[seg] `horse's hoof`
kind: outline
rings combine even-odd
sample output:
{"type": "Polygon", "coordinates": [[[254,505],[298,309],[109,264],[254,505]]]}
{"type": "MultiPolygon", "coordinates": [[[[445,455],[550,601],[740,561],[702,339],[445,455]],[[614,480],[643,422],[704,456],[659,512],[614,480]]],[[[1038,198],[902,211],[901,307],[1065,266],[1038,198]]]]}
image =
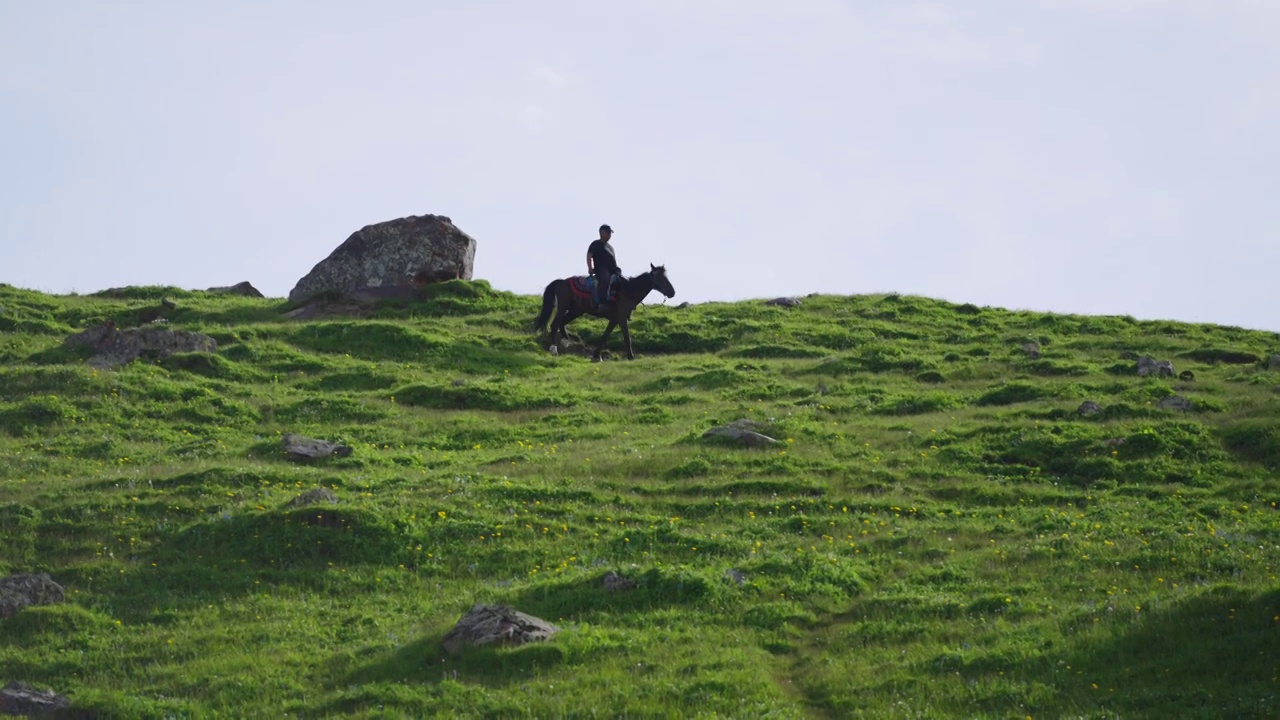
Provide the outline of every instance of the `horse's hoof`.
{"type": "Polygon", "coordinates": [[[559,346],[554,344],[549,347],[549,351],[552,356],[558,356],[559,352],[559,346]]]}

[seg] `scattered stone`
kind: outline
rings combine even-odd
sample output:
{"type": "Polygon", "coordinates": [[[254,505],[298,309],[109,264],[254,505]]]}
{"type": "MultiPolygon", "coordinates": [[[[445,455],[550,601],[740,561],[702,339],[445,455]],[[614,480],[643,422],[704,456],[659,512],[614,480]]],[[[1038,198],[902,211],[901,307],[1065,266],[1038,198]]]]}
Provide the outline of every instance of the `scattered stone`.
{"type": "Polygon", "coordinates": [[[1029,342],[1024,344],[1021,348],[1028,358],[1032,360],[1037,360],[1041,358],[1041,350],[1039,345],[1034,342],[1029,342]]]}
{"type": "Polygon", "coordinates": [[[264,295],[247,281],[244,281],[231,286],[217,287],[208,288],[206,292],[210,293],[236,295],[239,296],[257,298],[264,298],[264,295]]]}
{"type": "Polygon", "coordinates": [[[635,580],[619,574],[615,571],[609,571],[603,576],[602,583],[605,590],[609,592],[629,591],[635,588],[637,584],[635,580]]]}
{"type": "Polygon", "coordinates": [[[1174,368],[1171,361],[1158,361],[1148,356],[1142,356],[1137,359],[1137,368],[1139,376],[1146,376],[1154,374],[1160,377],[1173,377],[1175,374],[1174,368]]]}
{"type": "Polygon", "coordinates": [[[684,309],[689,308],[691,304],[687,301],[686,301],[674,306],[674,309],[681,310],[679,309],[684,309]]]}
{"type": "Polygon", "coordinates": [[[289,501],[286,505],[287,508],[293,508],[310,506],[322,504],[335,504],[339,503],[339,498],[334,492],[326,488],[317,488],[308,491],[289,501]]]}
{"type": "Polygon", "coordinates": [[[1276,370],[1280,369],[1280,354],[1276,354],[1278,355],[1274,355],[1269,359],[1267,367],[1271,370],[1276,370]]]}
{"type": "Polygon", "coordinates": [[[455,226],[448,217],[432,215],[407,217],[367,226],[353,234],[298,282],[288,295],[291,303],[302,303],[322,293],[335,292],[345,295],[364,288],[408,288],[451,279],[472,279],[476,241],[455,226]]]}
{"type": "Polygon", "coordinates": [[[1112,438],[1105,441],[1104,445],[1111,448],[1115,448],[1125,444],[1127,442],[1127,438],[1121,437],[1119,438],[1112,438]]]}
{"type": "Polygon", "coordinates": [[[801,305],[801,300],[793,297],[779,297],[766,301],[765,304],[768,305],[786,307],[795,307],[801,305]]]}
{"type": "Polygon", "coordinates": [[[819,395],[825,396],[828,392],[828,388],[825,384],[820,382],[817,386],[816,390],[819,395]]]}
{"type": "Polygon", "coordinates": [[[1192,371],[1188,370],[1183,370],[1178,376],[1180,380],[1190,382],[1195,380],[1195,375],[1192,371]]]}
{"type": "Polygon", "coordinates": [[[452,387],[464,387],[468,382],[464,379],[456,379],[451,382],[452,387]]]}
{"type": "Polygon", "coordinates": [[[1077,413],[1083,416],[1090,416],[1098,413],[1102,411],[1102,407],[1098,403],[1091,401],[1085,401],[1079,406],[1077,413]]]}
{"type": "Polygon", "coordinates": [[[72,703],[69,698],[55,693],[51,690],[38,691],[24,682],[13,681],[0,690],[0,715],[27,716],[34,717],[70,708],[72,703]]]}
{"type": "Polygon", "coordinates": [[[39,574],[15,574],[0,580],[0,618],[11,617],[27,606],[57,604],[64,601],[65,594],[63,588],[51,579],[47,573],[39,574]]]}
{"type": "Polygon", "coordinates": [[[202,333],[173,330],[156,325],[119,330],[112,320],[68,337],[63,344],[67,346],[89,346],[95,351],[89,362],[90,366],[99,369],[114,369],[127,364],[144,355],[151,357],[162,358],[176,353],[191,352],[216,352],[217,344],[214,339],[202,333]]]}
{"type": "Polygon", "coordinates": [[[1193,402],[1189,399],[1179,395],[1170,395],[1159,401],[1158,405],[1161,409],[1187,411],[1193,409],[1193,402]]]}
{"type": "Polygon", "coordinates": [[[741,419],[724,426],[715,427],[708,430],[701,436],[705,438],[726,438],[738,441],[749,447],[760,447],[779,444],[779,441],[760,432],[764,427],[759,424],[747,419],[741,419]]]}
{"type": "Polygon", "coordinates": [[[176,302],[168,298],[161,299],[161,305],[163,309],[171,311],[177,310],[178,306],[176,302]]]}
{"type": "Polygon", "coordinates": [[[731,568],[725,571],[725,579],[730,582],[739,585],[745,584],[747,577],[745,573],[736,569],[731,568]]]}
{"type": "Polygon", "coordinates": [[[549,639],[559,632],[559,628],[539,618],[517,611],[509,606],[477,604],[443,637],[442,644],[448,653],[457,654],[467,646],[479,646],[492,644],[517,645],[549,639]]]}
{"type": "Polygon", "coordinates": [[[283,436],[284,450],[290,459],[300,461],[309,461],[331,457],[346,457],[352,454],[353,449],[351,447],[331,442],[303,437],[299,435],[288,433],[283,436]]]}

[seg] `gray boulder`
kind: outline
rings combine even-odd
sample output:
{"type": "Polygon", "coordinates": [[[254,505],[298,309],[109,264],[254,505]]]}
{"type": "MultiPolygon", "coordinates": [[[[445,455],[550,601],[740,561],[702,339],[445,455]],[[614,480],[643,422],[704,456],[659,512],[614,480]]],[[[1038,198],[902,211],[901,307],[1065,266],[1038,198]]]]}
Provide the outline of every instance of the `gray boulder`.
{"type": "Polygon", "coordinates": [[[1173,365],[1171,361],[1158,361],[1148,356],[1140,356],[1137,361],[1137,370],[1139,376],[1157,375],[1159,377],[1173,377],[1175,373],[1173,365]]]}
{"type": "Polygon", "coordinates": [[[63,603],[65,595],[63,588],[46,573],[40,574],[18,574],[0,579],[0,618],[12,617],[27,606],[63,603]]]}
{"type": "Polygon", "coordinates": [[[517,645],[549,639],[559,632],[559,628],[539,618],[519,612],[508,606],[477,604],[446,634],[441,643],[449,654],[457,654],[467,646],[494,645],[517,645]]]}
{"type": "Polygon", "coordinates": [[[55,693],[51,690],[39,691],[24,682],[13,681],[0,690],[0,715],[6,715],[28,717],[38,717],[44,715],[51,715],[71,707],[71,701],[66,697],[55,693]]]}
{"type": "Polygon", "coordinates": [[[346,457],[351,455],[353,451],[352,447],[327,441],[309,438],[291,433],[285,433],[282,439],[284,450],[289,459],[297,461],[305,462],[332,457],[346,457]]]}
{"type": "Polygon", "coordinates": [[[407,217],[367,226],[353,234],[298,282],[289,294],[290,303],[301,303],[323,293],[349,294],[363,288],[406,287],[452,279],[472,279],[476,241],[455,226],[448,217],[432,215],[407,217]]]}
{"type": "Polygon", "coordinates": [[[1170,395],[1160,400],[1158,404],[1158,408],[1169,410],[1190,411],[1194,406],[1193,402],[1189,399],[1179,395],[1170,395]]]}

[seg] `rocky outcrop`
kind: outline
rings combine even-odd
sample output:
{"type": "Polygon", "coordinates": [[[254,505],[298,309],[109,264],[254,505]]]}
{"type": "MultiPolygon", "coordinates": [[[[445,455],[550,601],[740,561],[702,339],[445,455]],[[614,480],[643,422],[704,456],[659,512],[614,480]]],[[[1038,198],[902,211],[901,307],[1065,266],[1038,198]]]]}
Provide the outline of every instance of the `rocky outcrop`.
{"type": "Polygon", "coordinates": [[[201,333],[173,330],[157,324],[123,330],[118,329],[113,322],[108,322],[68,337],[64,342],[67,347],[88,346],[95,351],[89,362],[91,366],[100,369],[114,369],[129,363],[143,355],[159,358],[182,352],[216,352],[217,344],[214,339],[201,333]]]}
{"type": "Polygon", "coordinates": [[[496,644],[501,645],[517,645],[549,639],[559,632],[559,628],[539,618],[519,612],[508,606],[476,604],[443,638],[442,643],[446,651],[452,654],[460,653],[465,647],[496,644]]]}
{"type": "Polygon", "coordinates": [[[347,295],[364,288],[403,287],[409,288],[443,280],[472,278],[476,241],[443,216],[425,215],[407,217],[367,226],[353,234],[298,282],[289,294],[290,302],[297,304],[323,294],[347,295]]]}
{"type": "Polygon", "coordinates": [[[62,603],[65,595],[63,588],[46,573],[40,574],[18,574],[0,579],[0,618],[11,617],[29,605],[42,605],[62,603]]]}
{"type": "Polygon", "coordinates": [[[1102,407],[1098,403],[1091,401],[1084,401],[1077,410],[1077,413],[1082,416],[1089,416],[1094,415],[1102,411],[1102,407]]]}

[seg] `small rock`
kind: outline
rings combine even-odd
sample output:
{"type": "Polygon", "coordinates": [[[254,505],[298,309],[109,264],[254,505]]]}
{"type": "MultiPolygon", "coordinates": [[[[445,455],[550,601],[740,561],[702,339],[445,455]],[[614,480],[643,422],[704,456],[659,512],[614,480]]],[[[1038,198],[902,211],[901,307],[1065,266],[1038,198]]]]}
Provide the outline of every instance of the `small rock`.
{"type": "Polygon", "coordinates": [[[1138,375],[1143,377],[1154,374],[1163,377],[1173,377],[1175,373],[1173,365],[1171,361],[1158,361],[1148,356],[1140,356],[1137,361],[1137,367],[1138,375]]]}
{"type": "Polygon", "coordinates": [[[266,297],[246,280],[231,286],[215,287],[208,288],[206,292],[212,293],[236,295],[245,297],[260,298],[266,297]]]}
{"type": "Polygon", "coordinates": [[[727,438],[739,441],[749,447],[758,447],[779,444],[779,441],[760,432],[763,427],[757,423],[746,419],[742,419],[726,425],[709,429],[701,437],[706,438],[727,438]]]}
{"type": "Polygon", "coordinates": [[[508,606],[476,604],[441,640],[445,650],[451,654],[456,654],[468,645],[477,646],[493,644],[508,645],[517,645],[549,639],[559,632],[559,628],[539,618],[519,612],[508,606]]]}
{"type": "Polygon", "coordinates": [[[1192,371],[1188,370],[1183,370],[1178,376],[1180,380],[1189,382],[1195,380],[1195,375],[1192,371]]]}
{"type": "Polygon", "coordinates": [[[1041,358],[1041,350],[1039,345],[1034,342],[1028,342],[1021,346],[1022,351],[1027,355],[1028,359],[1037,360],[1041,358]]]}
{"type": "Polygon", "coordinates": [[[346,457],[351,455],[353,450],[351,447],[327,441],[313,439],[290,433],[286,433],[282,438],[284,449],[289,458],[295,460],[306,461],[331,457],[346,457]]]}
{"type": "Polygon", "coordinates": [[[291,508],[302,507],[321,504],[335,504],[339,503],[339,498],[335,493],[326,488],[317,488],[306,492],[293,499],[286,504],[286,507],[291,508]]]}
{"type": "Polygon", "coordinates": [[[47,573],[39,574],[15,574],[0,580],[0,618],[13,617],[26,606],[63,603],[65,595],[63,588],[51,579],[47,573]]]}
{"type": "Polygon", "coordinates": [[[13,681],[0,690],[0,715],[30,716],[34,717],[70,708],[71,702],[69,698],[55,693],[51,690],[38,691],[24,682],[13,681]]]}
{"type": "Polygon", "coordinates": [[[802,302],[798,299],[793,297],[779,297],[766,301],[765,304],[774,306],[791,307],[799,306],[802,302]]]}
{"type": "Polygon", "coordinates": [[[736,569],[731,568],[725,571],[725,579],[728,581],[738,585],[743,585],[746,581],[747,577],[745,573],[736,569]]]}
{"type": "Polygon", "coordinates": [[[1083,416],[1089,416],[1101,412],[1102,408],[1098,403],[1091,401],[1085,401],[1078,407],[1077,413],[1083,416]]]}
{"type": "Polygon", "coordinates": [[[674,306],[674,309],[685,309],[690,307],[690,303],[686,301],[674,306]]]}
{"type": "Polygon", "coordinates": [[[615,592],[632,590],[637,586],[636,581],[620,574],[614,571],[609,571],[602,577],[602,583],[605,590],[609,592],[615,592]]]}
{"type": "Polygon", "coordinates": [[[1267,367],[1271,370],[1280,370],[1280,354],[1276,354],[1278,355],[1274,355],[1269,359],[1267,367]]]}
{"type": "Polygon", "coordinates": [[[1187,411],[1193,409],[1193,403],[1190,399],[1177,395],[1170,395],[1159,401],[1158,405],[1161,409],[1187,411]]]}

